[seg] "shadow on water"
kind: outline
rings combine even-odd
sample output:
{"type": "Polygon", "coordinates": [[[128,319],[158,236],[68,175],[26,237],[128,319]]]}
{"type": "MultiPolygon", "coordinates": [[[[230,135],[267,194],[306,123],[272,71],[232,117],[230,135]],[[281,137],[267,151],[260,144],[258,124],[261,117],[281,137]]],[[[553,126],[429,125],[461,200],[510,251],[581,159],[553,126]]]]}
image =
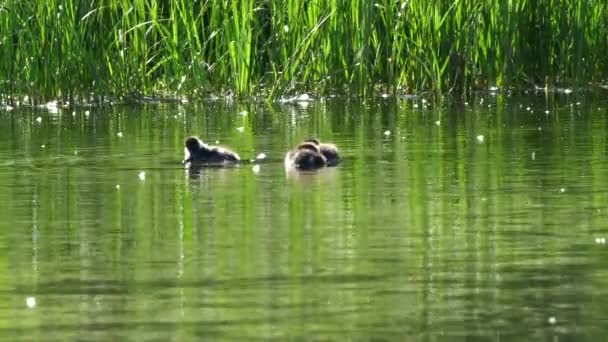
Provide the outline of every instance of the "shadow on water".
{"type": "MultiPolygon", "coordinates": [[[[191,282],[180,280],[155,280],[139,281],[134,283],[130,282],[121,282],[110,280],[95,280],[63,279],[59,281],[37,284],[45,291],[40,294],[55,294],[76,295],[89,294],[93,295],[100,294],[123,294],[129,292],[129,287],[134,285],[143,287],[152,290],[170,288],[201,288],[246,289],[253,287],[277,286],[288,287],[296,283],[341,285],[350,283],[357,284],[362,284],[368,282],[380,281],[387,278],[387,276],[357,275],[343,274],[345,275],[334,274],[332,275],[321,275],[299,276],[294,277],[288,276],[270,276],[254,278],[219,279],[210,279],[203,281],[197,281],[191,282]]],[[[16,294],[27,294],[30,290],[16,290],[16,294]]]]}

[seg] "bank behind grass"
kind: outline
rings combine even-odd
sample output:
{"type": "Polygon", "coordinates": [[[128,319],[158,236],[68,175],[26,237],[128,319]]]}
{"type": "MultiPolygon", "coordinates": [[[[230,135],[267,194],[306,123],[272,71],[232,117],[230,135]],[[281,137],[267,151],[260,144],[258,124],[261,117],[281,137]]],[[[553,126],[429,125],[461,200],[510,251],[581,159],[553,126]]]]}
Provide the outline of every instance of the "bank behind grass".
{"type": "Polygon", "coordinates": [[[57,0],[43,1],[6,0],[0,3],[0,91],[5,97],[26,94],[37,100],[99,96],[185,95],[190,96],[231,91],[243,95],[261,94],[271,99],[298,91],[368,93],[381,86],[383,91],[406,92],[432,91],[436,94],[451,92],[459,94],[476,87],[550,83],[579,84],[602,80],[608,73],[608,0],[420,0],[398,1],[342,0],[225,0],[221,1],[171,0],[160,1],[146,0],[57,0]]]}

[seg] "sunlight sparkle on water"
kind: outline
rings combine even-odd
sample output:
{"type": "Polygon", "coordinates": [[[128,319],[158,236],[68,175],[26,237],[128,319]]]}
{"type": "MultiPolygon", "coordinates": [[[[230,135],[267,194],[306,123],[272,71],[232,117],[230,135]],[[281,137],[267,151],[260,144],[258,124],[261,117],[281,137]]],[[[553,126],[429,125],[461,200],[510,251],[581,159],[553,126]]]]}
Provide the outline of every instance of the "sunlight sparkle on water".
{"type": "Polygon", "coordinates": [[[477,135],[476,140],[480,143],[484,142],[484,136],[482,135],[477,135]]]}
{"type": "Polygon", "coordinates": [[[50,101],[44,105],[49,112],[54,114],[58,113],[58,110],[57,101],[50,101]]]}
{"type": "Polygon", "coordinates": [[[36,298],[34,297],[27,297],[26,300],[26,306],[31,309],[32,307],[33,309],[36,305],[36,298]]]}
{"type": "Polygon", "coordinates": [[[298,99],[296,100],[301,101],[310,101],[313,99],[307,94],[302,94],[296,98],[298,99]]]}
{"type": "Polygon", "coordinates": [[[144,171],[141,171],[138,175],[139,179],[142,181],[144,181],[146,176],[144,171]]]}

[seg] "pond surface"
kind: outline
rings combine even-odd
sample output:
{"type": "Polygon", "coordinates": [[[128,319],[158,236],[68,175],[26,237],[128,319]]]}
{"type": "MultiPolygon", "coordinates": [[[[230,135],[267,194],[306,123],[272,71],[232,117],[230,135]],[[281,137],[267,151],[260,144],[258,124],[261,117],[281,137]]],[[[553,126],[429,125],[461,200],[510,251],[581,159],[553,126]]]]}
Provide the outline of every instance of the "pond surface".
{"type": "Polygon", "coordinates": [[[599,341],[608,335],[608,109],[606,96],[583,93],[533,96],[479,95],[469,103],[440,108],[427,107],[421,99],[319,100],[303,105],[267,106],[210,102],[202,104],[129,106],[51,111],[44,109],[0,109],[0,340],[80,340],[299,340],[502,341],[508,340],[599,341]],[[190,174],[181,164],[184,137],[191,134],[232,148],[248,161],[265,152],[257,173],[252,162],[230,169],[206,169],[190,174]],[[339,145],[344,161],[337,167],[306,174],[286,174],[282,160],[286,150],[311,135],[339,145]]]}

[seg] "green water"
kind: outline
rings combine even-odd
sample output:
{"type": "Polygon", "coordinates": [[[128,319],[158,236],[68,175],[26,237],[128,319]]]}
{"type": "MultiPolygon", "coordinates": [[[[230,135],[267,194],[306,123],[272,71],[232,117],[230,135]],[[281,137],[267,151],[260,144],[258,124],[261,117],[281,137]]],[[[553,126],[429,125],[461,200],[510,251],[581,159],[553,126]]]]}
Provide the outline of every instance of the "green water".
{"type": "Polygon", "coordinates": [[[69,340],[302,340],[497,341],[514,340],[601,341],[608,333],[608,247],[601,238],[608,238],[608,102],[603,95],[579,94],[523,97],[481,95],[469,104],[427,109],[421,100],[376,99],[364,101],[329,99],[307,105],[268,106],[218,103],[67,109],[54,113],[44,109],[0,109],[0,340],[64,341],[69,340]],[[183,138],[190,134],[231,147],[247,160],[265,152],[267,156],[256,173],[251,162],[232,169],[206,169],[190,174],[179,163],[183,156],[183,138]],[[282,159],[288,148],[310,135],[338,144],[344,161],[337,167],[310,174],[285,174],[282,159]]]}

